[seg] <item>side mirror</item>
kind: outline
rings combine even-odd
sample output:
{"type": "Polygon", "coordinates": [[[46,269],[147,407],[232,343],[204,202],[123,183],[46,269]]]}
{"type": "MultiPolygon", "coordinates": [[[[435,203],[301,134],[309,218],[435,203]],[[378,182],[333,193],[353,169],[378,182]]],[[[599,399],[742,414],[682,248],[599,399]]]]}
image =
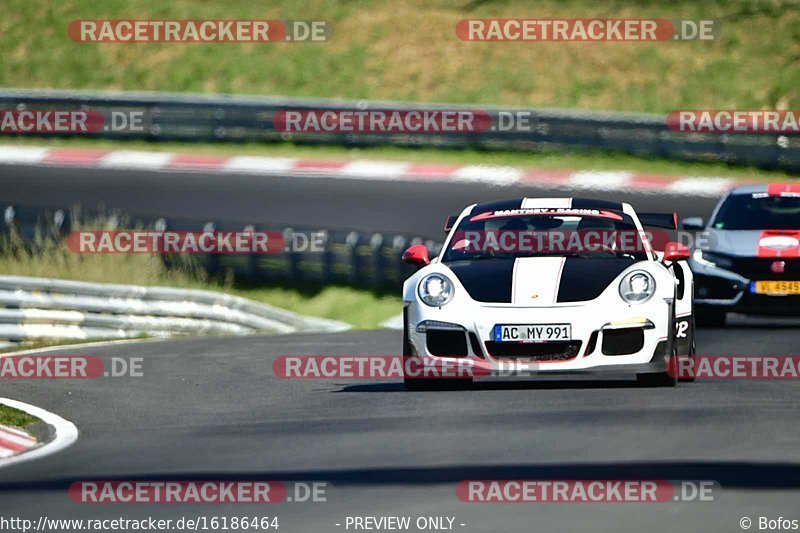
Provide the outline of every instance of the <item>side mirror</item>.
{"type": "Polygon", "coordinates": [[[681,243],[677,242],[668,242],[666,245],[663,258],[663,262],[671,262],[690,259],[690,251],[688,247],[681,243]]]}
{"type": "Polygon", "coordinates": [[[682,220],[682,225],[683,229],[693,231],[699,231],[704,229],[704,222],[703,218],[699,217],[689,217],[682,220]]]}
{"type": "Polygon", "coordinates": [[[406,263],[422,267],[428,265],[430,262],[427,249],[424,245],[413,245],[404,252],[401,259],[406,263]]]}
{"type": "Polygon", "coordinates": [[[459,216],[453,215],[447,217],[444,226],[444,232],[447,233],[452,229],[456,222],[459,216]]]}

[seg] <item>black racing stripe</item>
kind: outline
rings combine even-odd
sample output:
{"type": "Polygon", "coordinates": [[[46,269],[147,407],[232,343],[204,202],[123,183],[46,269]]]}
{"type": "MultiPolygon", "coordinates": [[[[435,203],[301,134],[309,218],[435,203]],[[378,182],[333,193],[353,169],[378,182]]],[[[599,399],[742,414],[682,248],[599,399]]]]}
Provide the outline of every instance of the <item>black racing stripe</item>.
{"type": "Polygon", "coordinates": [[[623,208],[621,203],[603,200],[579,198],[573,198],[572,201],[571,207],[577,209],[600,209],[622,211],[623,208]]]}
{"type": "Polygon", "coordinates": [[[557,298],[557,302],[573,302],[590,300],[599,296],[618,275],[636,261],[629,258],[598,258],[576,257],[566,259],[561,275],[557,298]]]}
{"type": "Polygon", "coordinates": [[[447,262],[446,266],[450,268],[464,287],[472,299],[482,302],[511,303],[512,299],[512,288],[514,259],[496,258],[484,260],[447,262]]]}
{"type": "Polygon", "coordinates": [[[522,197],[517,199],[512,199],[481,203],[474,206],[470,214],[475,215],[482,213],[507,210],[512,209],[520,209],[523,201],[522,197]]]}

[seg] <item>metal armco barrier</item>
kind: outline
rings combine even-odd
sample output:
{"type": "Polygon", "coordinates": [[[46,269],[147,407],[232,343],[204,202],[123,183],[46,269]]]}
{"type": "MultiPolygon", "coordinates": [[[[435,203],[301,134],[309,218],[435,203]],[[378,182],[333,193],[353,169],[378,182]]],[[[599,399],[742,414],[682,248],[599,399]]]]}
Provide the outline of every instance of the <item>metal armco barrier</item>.
{"type": "MultiPolygon", "coordinates": [[[[310,283],[318,285],[339,284],[386,290],[398,291],[404,280],[417,269],[401,261],[402,252],[411,245],[424,243],[432,257],[438,254],[443,244],[419,237],[390,233],[382,233],[337,229],[269,227],[257,224],[238,224],[165,218],[146,220],[125,219],[115,216],[105,216],[110,229],[150,228],[160,230],[189,231],[240,231],[246,228],[255,231],[282,231],[286,243],[293,243],[296,235],[321,234],[321,246],[314,248],[302,245],[289,247],[290,251],[265,254],[215,254],[193,255],[194,263],[213,276],[231,271],[239,280],[310,283]]],[[[3,217],[0,227],[0,234],[13,232],[31,247],[35,247],[38,237],[45,236],[55,239],[63,239],[73,229],[73,216],[69,209],[56,210],[14,205],[1,206],[3,217]]],[[[178,263],[179,257],[164,254],[164,261],[169,267],[178,263]]],[[[97,220],[97,216],[84,211],[81,216],[86,220],[97,220]]]]}
{"type": "Polygon", "coordinates": [[[395,102],[344,101],[238,96],[212,96],[164,93],[121,93],[19,90],[0,90],[0,109],[31,110],[94,110],[108,118],[115,112],[141,112],[141,127],[111,128],[84,135],[97,138],[196,141],[294,142],[354,146],[374,146],[387,145],[417,147],[474,148],[485,150],[600,150],[679,160],[721,162],[790,171],[800,171],[800,135],[688,133],[673,132],[667,126],[664,116],[645,114],[607,113],[544,109],[510,109],[490,108],[478,105],[425,105],[395,102]],[[415,110],[484,110],[491,118],[492,128],[479,133],[287,133],[274,128],[273,117],[281,110],[415,110]],[[527,113],[531,121],[524,131],[509,130],[503,126],[519,112],[527,113]]]}
{"type": "Polygon", "coordinates": [[[242,335],[260,332],[285,333],[300,331],[339,331],[348,329],[349,325],[331,320],[307,317],[235,296],[209,291],[113,284],[102,284],[20,276],[0,276],[0,338],[12,341],[46,338],[63,339],[128,338],[143,335],[162,337],[183,334],[217,334],[242,335]]]}

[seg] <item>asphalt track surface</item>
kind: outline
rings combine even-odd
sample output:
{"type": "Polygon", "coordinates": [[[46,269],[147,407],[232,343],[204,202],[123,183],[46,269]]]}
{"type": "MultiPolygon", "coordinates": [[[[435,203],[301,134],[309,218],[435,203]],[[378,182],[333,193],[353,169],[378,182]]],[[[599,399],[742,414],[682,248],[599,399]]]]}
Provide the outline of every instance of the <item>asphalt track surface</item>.
{"type": "MultiPolygon", "coordinates": [[[[5,380],[2,394],[46,408],[74,422],[82,433],[74,446],[53,456],[0,470],[0,516],[31,518],[172,518],[206,516],[279,516],[281,532],[343,532],[346,516],[454,516],[456,532],[649,531],[740,531],[739,518],[750,517],[756,531],[759,517],[800,519],[799,385],[796,380],[708,380],[666,389],[640,388],[625,378],[603,381],[514,381],[486,384],[462,391],[408,393],[399,382],[372,380],[285,380],[273,376],[272,361],[281,354],[365,355],[399,353],[400,332],[380,331],[231,338],[199,338],[62,350],[67,354],[144,358],[144,376],[87,380],[5,380]],[[71,502],[66,489],[74,480],[259,479],[330,482],[325,503],[282,503],[274,506],[84,505],[71,502]],[[464,479],[571,479],[635,479],[714,480],[720,484],[712,502],[630,503],[461,503],[454,487],[464,479]]],[[[94,201],[101,192],[78,190],[78,182],[105,186],[105,204],[157,210],[198,195],[224,215],[259,213],[255,192],[263,191],[262,217],[292,214],[284,204],[294,197],[294,208],[322,220],[380,220],[389,227],[406,223],[415,231],[435,231],[447,210],[478,198],[514,196],[517,191],[437,185],[324,182],[279,184],[279,179],[163,175],[145,178],[145,183],[162,183],[166,192],[132,198],[134,184],[83,171],[29,170],[26,178],[8,175],[4,167],[2,199],[22,202],[35,196],[47,203],[70,197],[94,201]],[[229,205],[232,197],[248,198],[245,207],[229,205]],[[194,180],[205,194],[185,191],[194,180]],[[212,192],[219,186],[230,190],[227,196],[212,192]],[[381,205],[362,205],[381,196],[381,205]]],[[[698,354],[795,355],[800,341],[798,321],[737,320],[730,328],[698,331],[698,354]]],[[[681,214],[707,214],[713,201],[655,197],[634,198],[638,209],[681,208],[681,214]]],[[[188,212],[192,205],[173,205],[188,212]]]]}
{"type": "Polygon", "coordinates": [[[578,196],[631,202],[639,211],[678,209],[680,217],[708,215],[716,202],[713,198],[704,197],[622,194],[618,192],[550,190],[527,186],[491,186],[480,183],[393,182],[331,178],[309,178],[193,172],[171,172],[107,170],[91,168],[58,168],[0,165],[0,203],[65,208],[76,204],[91,208],[101,204],[108,209],[120,209],[131,216],[148,217],[170,216],[180,218],[250,224],[261,223],[319,227],[391,231],[442,239],[441,227],[447,215],[458,213],[466,206],[476,202],[533,195],[544,196],[578,196]]]}

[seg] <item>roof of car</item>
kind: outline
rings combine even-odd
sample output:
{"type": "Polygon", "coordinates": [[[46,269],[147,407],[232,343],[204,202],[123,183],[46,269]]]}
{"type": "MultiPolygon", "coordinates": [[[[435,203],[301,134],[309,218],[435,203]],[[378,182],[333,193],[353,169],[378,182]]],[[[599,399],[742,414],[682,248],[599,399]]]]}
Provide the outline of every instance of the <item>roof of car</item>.
{"type": "Polygon", "coordinates": [[[771,196],[777,196],[786,195],[797,196],[800,192],[800,182],[785,182],[781,183],[767,183],[743,185],[731,189],[730,194],[737,195],[759,193],[766,193],[771,196]]]}
{"type": "Polygon", "coordinates": [[[480,203],[473,206],[472,213],[475,214],[486,212],[507,210],[523,208],[524,204],[531,204],[535,203],[537,207],[545,207],[562,208],[567,207],[575,209],[599,209],[623,211],[623,203],[596,199],[576,198],[536,198],[524,197],[520,198],[480,203]]]}
{"type": "Polygon", "coordinates": [[[762,192],[766,192],[767,188],[767,184],[752,184],[744,185],[733,188],[729,192],[729,194],[739,195],[740,194],[749,194],[762,192]]]}

